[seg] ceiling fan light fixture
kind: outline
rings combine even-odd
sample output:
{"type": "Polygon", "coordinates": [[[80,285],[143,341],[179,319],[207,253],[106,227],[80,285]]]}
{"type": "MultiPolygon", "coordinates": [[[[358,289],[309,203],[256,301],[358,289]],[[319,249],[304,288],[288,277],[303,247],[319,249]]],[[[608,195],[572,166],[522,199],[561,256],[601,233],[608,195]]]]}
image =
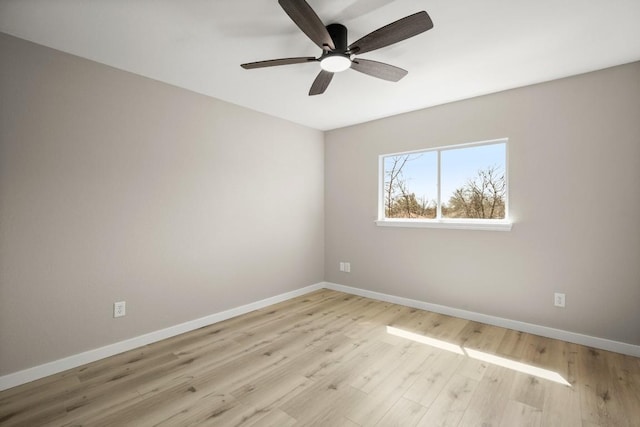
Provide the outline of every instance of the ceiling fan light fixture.
{"type": "Polygon", "coordinates": [[[334,73],[344,71],[351,67],[351,61],[349,57],[345,55],[341,54],[328,54],[323,57],[320,61],[320,65],[323,70],[334,73]]]}

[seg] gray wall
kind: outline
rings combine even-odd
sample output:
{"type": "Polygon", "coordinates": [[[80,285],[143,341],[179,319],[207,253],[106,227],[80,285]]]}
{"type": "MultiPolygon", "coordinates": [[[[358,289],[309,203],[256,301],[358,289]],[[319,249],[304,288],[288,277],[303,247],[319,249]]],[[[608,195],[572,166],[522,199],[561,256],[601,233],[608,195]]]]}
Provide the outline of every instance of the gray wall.
{"type": "Polygon", "coordinates": [[[639,345],[640,340],[640,62],[593,73],[481,97],[328,132],[325,137],[325,280],[340,284],[639,345]],[[510,210],[515,223],[511,232],[499,232],[435,229],[407,229],[376,227],[378,155],[387,153],[499,138],[509,137],[510,210]],[[553,307],[553,291],[566,292],[567,304],[565,310],[553,307]],[[351,274],[338,272],[338,261],[351,261],[351,274]]]}
{"type": "Polygon", "coordinates": [[[177,324],[325,280],[356,287],[640,345],[640,128],[640,63],[450,104],[326,133],[310,129],[0,34],[0,376],[16,371],[177,324]],[[377,206],[377,155],[385,153],[504,137],[509,137],[511,209],[515,224],[511,232],[381,228],[374,225],[377,206]],[[112,302],[126,299],[128,316],[115,320],[111,318],[112,302]],[[553,291],[567,292],[567,309],[552,307],[553,291]],[[338,261],[351,261],[352,274],[338,272],[338,261]]]}
{"type": "Polygon", "coordinates": [[[0,34],[0,375],[16,371],[323,281],[324,260],[323,133],[0,34]],[[127,317],[112,319],[112,302],[123,299],[127,301],[127,317]]]}

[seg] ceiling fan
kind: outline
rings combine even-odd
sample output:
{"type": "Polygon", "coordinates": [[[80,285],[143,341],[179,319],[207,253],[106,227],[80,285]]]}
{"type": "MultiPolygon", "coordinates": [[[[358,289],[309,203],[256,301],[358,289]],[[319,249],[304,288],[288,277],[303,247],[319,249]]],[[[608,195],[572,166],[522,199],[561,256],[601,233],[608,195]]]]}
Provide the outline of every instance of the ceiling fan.
{"type": "Polygon", "coordinates": [[[421,11],[391,23],[372,32],[349,45],[347,41],[347,27],[336,23],[325,26],[309,4],[304,0],[279,0],[279,4],[299,28],[317,45],[324,51],[319,57],[298,57],[277,59],[240,64],[245,69],[250,69],[313,62],[319,62],[322,69],[314,81],[309,92],[310,96],[324,93],[332,79],[334,74],[350,68],[365,74],[385,80],[396,82],[403,78],[409,71],[381,62],[355,57],[358,55],[391,45],[419,34],[432,28],[433,24],[426,11],[421,11]]]}

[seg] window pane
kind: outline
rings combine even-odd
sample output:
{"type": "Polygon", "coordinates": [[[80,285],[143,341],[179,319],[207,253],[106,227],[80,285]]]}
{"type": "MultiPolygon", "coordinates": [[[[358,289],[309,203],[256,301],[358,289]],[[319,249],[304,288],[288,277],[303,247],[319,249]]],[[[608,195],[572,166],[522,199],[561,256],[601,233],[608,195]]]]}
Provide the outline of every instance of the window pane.
{"type": "Polygon", "coordinates": [[[384,158],[384,204],[386,218],[436,218],[437,182],[437,151],[427,152],[389,156],[384,158]]]}
{"type": "Polygon", "coordinates": [[[441,154],[441,189],[442,217],[447,218],[482,218],[505,219],[506,185],[505,173],[506,157],[506,143],[499,144],[483,145],[457,149],[443,150],[441,154]]]}

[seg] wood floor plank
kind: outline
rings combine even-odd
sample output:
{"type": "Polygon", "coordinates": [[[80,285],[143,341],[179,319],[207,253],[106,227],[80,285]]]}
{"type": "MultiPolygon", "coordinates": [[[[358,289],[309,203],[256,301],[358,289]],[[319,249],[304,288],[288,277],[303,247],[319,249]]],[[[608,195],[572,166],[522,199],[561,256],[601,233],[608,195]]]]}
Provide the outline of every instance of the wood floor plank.
{"type": "Polygon", "coordinates": [[[421,311],[419,313],[428,313],[429,315],[426,319],[415,326],[415,332],[424,334],[430,337],[453,343],[463,330],[469,324],[468,320],[458,318],[436,313],[432,313],[421,311]]]}
{"type": "Polygon", "coordinates": [[[379,329],[377,333],[383,333],[382,329],[392,320],[403,307],[394,304],[371,300],[372,304],[363,309],[358,319],[355,319],[348,329],[343,334],[353,339],[358,339],[366,336],[370,336],[373,330],[379,329]]]}
{"type": "Polygon", "coordinates": [[[176,413],[157,424],[147,424],[166,427],[181,426],[241,426],[246,425],[260,418],[264,413],[260,411],[242,404],[236,400],[232,396],[221,394],[216,394],[203,399],[200,404],[191,406],[180,412],[176,413]]]}
{"type": "Polygon", "coordinates": [[[465,356],[450,352],[445,350],[435,349],[435,356],[427,360],[427,366],[425,370],[416,380],[413,384],[403,395],[403,397],[418,403],[427,408],[430,407],[447,384],[465,358],[465,356]]]}
{"type": "MultiPolygon", "coordinates": [[[[547,386],[549,381],[532,374],[517,372],[515,376],[511,390],[510,399],[527,406],[542,410],[547,386]]],[[[554,366],[550,366],[546,363],[547,355],[551,352],[548,348],[552,346],[553,340],[535,335],[527,335],[526,344],[521,355],[520,360],[526,360],[527,365],[535,368],[541,367],[554,369],[554,366]]]]}
{"type": "Polygon", "coordinates": [[[316,423],[325,416],[327,411],[344,417],[344,413],[339,413],[338,408],[343,407],[346,400],[353,400],[366,394],[349,385],[358,375],[362,368],[366,369],[371,364],[376,362],[376,355],[390,351],[392,347],[386,343],[376,342],[367,348],[355,350],[356,354],[325,377],[317,381],[311,386],[295,397],[280,407],[299,422],[316,423]]]}
{"type": "MultiPolygon", "coordinates": [[[[529,374],[518,373],[514,382],[511,395],[513,400],[525,405],[525,409],[531,407],[542,411],[540,415],[542,425],[579,425],[580,421],[579,395],[572,386],[558,383],[529,374]]],[[[573,366],[575,362],[575,346],[556,340],[528,334],[524,340],[526,344],[522,352],[521,360],[533,367],[543,368],[554,374],[558,374],[563,380],[575,382],[575,374],[573,366]]]]}
{"type": "Polygon", "coordinates": [[[271,410],[266,413],[261,417],[254,417],[254,419],[246,424],[246,427],[290,427],[296,425],[296,420],[281,410],[276,408],[271,410]]]}
{"type": "Polygon", "coordinates": [[[34,407],[26,410],[18,411],[9,410],[0,412],[0,426],[12,426],[27,427],[41,425],[50,422],[60,423],[61,424],[66,416],[66,407],[64,403],[48,404],[42,408],[38,407],[34,407]]]}
{"type": "Polygon", "coordinates": [[[305,425],[330,426],[334,423],[345,424],[348,420],[350,424],[355,424],[344,415],[349,406],[356,405],[366,398],[365,394],[341,381],[339,376],[333,376],[333,378],[324,379],[319,382],[285,404],[281,409],[288,414],[297,420],[296,425],[305,425]]]}
{"type": "Polygon", "coordinates": [[[426,412],[427,408],[413,401],[401,397],[376,425],[376,427],[411,427],[416,425],[426,412]]]}
{"type": "Polygon", "coordinates": [[[515,373],[513,371],[506,368],[495,366],[490,366],[482,379],[479,383],[459,424],[460,427],[484,425],[491,426],[498,426],[502,420],[508,400],[515,373]]]}
{"type": "MultiPolygon", "coordinates": [[[[398,357],[397,363],[387,370],[386,376],[380,376],[374,387],[366,388],[366,397],[356,406],[349,407],[346,412],[346,416],[351,420],[360,425],[374,425],[381,420],[406,391],[426,369],[428,359],[431,353],[428,349],[414,348],[398,357]]],[[[359,382],[362,377],[358,377],[355,382],[359,382]]],[[[364,382],[367,386],[372,384],[369,382],[364,382]]]]}
{"type": "Polygon", "coordinates": [[[15,388],[0,392],[0,426],[10,421],[17,422],[20,418],[32,413],[37,410],[40,411],[50,405],[63,404],[65,399],[65,395],[79,386],[80,382],[77,377],[65,376],[53,376],[39,381],[32,382],[15,388]]]}
{"type": "MultiPolygon", "coordinates": [[[[63,426],[73,426],[86,425],[103,419],[111,414],[120,410],[128,408],[131,404],[140,398],[140,394],[134,390],[115,394],[106,394],[96,399],[87,399],[82,401],[82,405],[78,406],[68,403],[66,409],[66,415],[63,426]]],[[[56,421],[50,421],[43,425],[47,427],[53,427],[61,424],[56,421]]],[[[172,383],[168,383],[165,387],[171,387],[172,383]]]]}
{"type": "Polygon", "coordinates": [[[515,426],[522,427],[541,427],[541,415],[542,411],[540,409],[529,406],[521,402],[510,400],[506,404],[505,412],[499,427],[511,427],[515,426]]]}
{"type": "Polygon", "coordinates": [[[495,355],[497,349],[500,345],[507,331],[506,329],[490,325],[470,321],[461,331],[456,337],[456,343],[460,344],[463,348],[467,348],[479,351],[488,352],[495,355]]]}
{"type": "Polygon", "coordinates": [[[632,389],[636,397],[636,401],[640,402],[640,359],[625,355],[617,355],[623,358],[620,368],[615,370],[620,380],[624,383],[623,389],[624,388],[632,389]]]}
{"type": "Polygon", "coordinates": [[[484,377],[485,373],[489,366],[489,363],[483,361],[468,357],[466,357],[458,367],[457,373],[467,377],[474,380],[479,381],[484,377]]]}
{"type": "Polygon", "coordinates": [[[458,425],[470,402],[471,398],[477,387],[479,382],[466,376],[459,374],[455,374],[436,398],[418,424],[421,427],[454,427],[458,425]]]}
{"type": "Polygon", "coordinates": [[[90,420],[95,418],[99,419],[113,412],[126,408],[140,398],[139,389],[152,383],[156,386],[153,389],[170,388],[177,384],[182,384],[184,380],[176,380],[161,376],[181,362],[170,354],[165,358],[158,358],[155,365],[146,365],[130,375],[124,376],[116,375],[102,382],[98,377],[89,382],[83,383],[82,387],[78,388],[78,392],[68,397],[65,402],[68,420],[90,420]],[[159,376],[163,378],[159,382],[154,380],[159,376]]]}
{"type": "Polygon", "coordinates": [[[510,399],[536,409],[542,410],[547,392],[547,381],[536,376],[522,373],[516,373],[510,395],[510,399]]]}
{"type": "Polygon", "coordinates": [[[631,400],[626,391],[619,387],[616,379],[612,377],[610,364],[614,355],[608,352],[586,347],[580,347],[578,355],[579,371],[578,384],[581,401],[582,420],[592,423],[609,426],[629,426],[640,422],[640,413],[637,400],[631,400]]]}
{"type": "Polygon", "coordinates": [[[425,311],[324,289],[261,309],[5,391],[0,392],[0,426],[185,426],[368,426],[381,425],[458,426],[534,426],[583,427],[604,426],[640,427],[640,359],[425,311]]]}
{"type": "Polygon", "coordinates": [[[316,381],[326,377],[345,364],[352,358],[357,356],[359,350],[363,350],[370,346],[374,345],[375,342],[359,341],[355,341],[339,334],[330,341],[326,342],[323,347],[313,347],[307,352],[291,359],[284,369],[290,372],[297,373],[309,379],[316,381]]]}
{"type": "Polygon", "coordinates": [[[406,361],[411,355],[415,354],[417,359],[422,361],[428,357],[428,353],[409,342],[402,346],[395,346],[388,352],[378,357],[365,368],[358,369],[358,374],[351,383],[352,386],[366,393],[369,393],[376,389],[382,387],[388,376],[398,370],[401,364],[406,363],[406,361]]]}
{"type": "Polygon", "coordinates": [[[141,425],[152,425],[170,417],[172,415],[179,412],[184,398],[195,392],[195,389],[187,382],[182,382],[171,387],[167,387],[160,390],[137,396],[125,405],[121,405],[102,415],[98,424],[106,426],[113,425],[129,425],[133,424],[133,420],[141,425]]]}
{"type": "Polygon", "coordinates": [[[526,346],[526,338],[530,335],[520,331],[507,330],[502,340],[496,350],[496,354],[507,357],[517,359],[521,358],[526,346]]]}
{"type": "Polygon", "coordinates": [[[580,410],[580,398],[579,393],[575,386],[566,386],[559,384],[547,384],[541,420],[542,426],[573,427],[579,427],[583,424],[580,410]]]}
{"type": "Polygon", "coordinates": [[[257,380],[249,382],[235,389],[231,394],[235,398],[246,405],[261,409],[271,410],[283,404],[303,391],[312,384],[312,380],[297,374],[289,374],[278,372],[273,372],[269,374],[261,376],[257,380]]]}

